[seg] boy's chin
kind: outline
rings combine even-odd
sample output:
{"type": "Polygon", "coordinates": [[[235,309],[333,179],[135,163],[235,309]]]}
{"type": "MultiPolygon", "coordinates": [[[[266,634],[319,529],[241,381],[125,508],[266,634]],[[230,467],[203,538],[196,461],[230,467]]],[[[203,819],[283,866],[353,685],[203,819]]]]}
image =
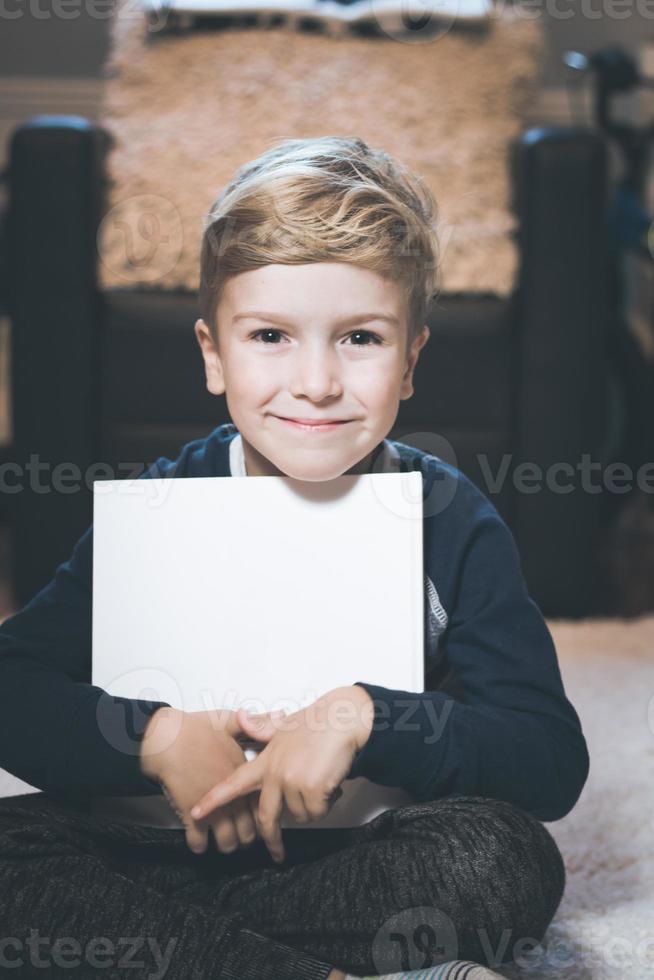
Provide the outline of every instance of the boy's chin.
{"type": "Polygon", "coordinates": [[[322,458],[304,459],[286,459],[276,462],[277,467],[287,476],[293,479],[306,482],[326,482],[344,475],[355,475],[359,472],[367,472],[363,461],[339,460],[335,458],[332,462],[325,453],[322,458]]]}
{"type": "Polygon", "coordinates": [[[339,467],[329,469],[323,466],[310,468],[306,467],[289,467],[289,472],[285,471],[285,475],[298,481],[305,482],[328,482],[344,475],[349,475],[347,468],[339,467]]]}

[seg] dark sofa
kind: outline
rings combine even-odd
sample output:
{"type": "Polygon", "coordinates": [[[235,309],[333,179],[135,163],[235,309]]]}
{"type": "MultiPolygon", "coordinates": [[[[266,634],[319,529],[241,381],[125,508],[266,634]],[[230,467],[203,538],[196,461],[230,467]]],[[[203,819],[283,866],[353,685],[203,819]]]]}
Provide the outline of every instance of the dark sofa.
{"type": "MultiPolygon", "coordinates": [[[[485,294],[441,295],[429,316],[431,336],[416,368],[414,398],[402,404],[392,436],[436,453],[451,443],[457,465],[490,496],[516,537],[529,590],[546,614],[578,616],[593,610],[595,553],[602,514],[602,494],[589,494],[576,484],[570,493],[546,487],[531,493],[517,488],[511,476],[520,463],[577,465],[584,453],[603,461],[610,441],[609,395],[611,366],[607,350],[607,149],[602,137],[590,129],[542,128],[525,131],[512,145],[509,159],[520,254],[519,283],[508,300],[485,294]],[[497,472],[505,453],[511,462],[501,492],[494,493],[486,474],[497,472]]],[[[14,532],[14,592],[21,605],[47,582],[92,519],[92,488],[69,476],[69,491],[52,489],[54,466],[63,462],[76,465],[83,476],[92,463],[107,462],[117,478],[135,475],[160,455],[176,456],[184,442],[205,434],[228,417],[225,401],[206,392],[202,360],[192,328],[198,313],[195,294],[135,288],[99,289],[96,232],[106,208],[108,132],[81,117],[41,116],[25,121],[12,133],[8,172],[9,206],[4,229],[7,302],[12,324],[13,453],[21,488],[6,497],[14,532]],[[40,482],[34,477],[36,463],[45,464],[40,482]]]]}

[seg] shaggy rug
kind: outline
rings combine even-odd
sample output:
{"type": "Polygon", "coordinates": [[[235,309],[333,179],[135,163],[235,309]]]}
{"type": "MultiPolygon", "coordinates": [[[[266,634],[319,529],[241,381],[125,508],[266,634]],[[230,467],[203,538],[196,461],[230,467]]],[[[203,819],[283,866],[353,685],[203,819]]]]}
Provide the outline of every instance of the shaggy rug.
{"type": "Polygon", "coordinates": [[[577,805],[566,818],[546,825],[558,843],[565,860],[568,881],[562,903],[539,949],[518,966],[498,970],[510,980],[610,980],[643,980],[654,976],[654,847],[652,819],[654,807],[654,615],[627,620],[550,621],[566,691],[579,714],[592,757],[589,777],[577,805]]]}
{"type": "MultiPolygon", "coordinates": [[[[654,840],[652,830],[654,807],[654,615],[628,620],[548,621],[556,644],[565,690],[578,712],[589,746],[591,765],[588,781],[574,810],[562,820],[546,824],[562,851],[568,882],[562,901],[541,945],[519,957],[512,965],[496,969],[507,980],[641,980],[654,977],[654,840]]],[[[0,796],[28,791],[32,788],[5,774],[0,783],[0,796]]],[[[405,980],[432,980],[434,970],[403,974],[405,980]]]]}
{"type": "Polygon", "coordinates": [[[102,122],[116,140],[109,154],[107,214],[99,233],[101,287],[134,285],[197,290],[203,215],[240,165],[264,152],[276,139],[355,134],[396,156],[424,178],[437,198],[441,287],[444,292],[472,291],[508,295],[516,284],[518,260],[507,153],[510,141],[523,129],[522,116],[536,94],[542,61],[543,27],[538,19],[502,3],[483,29],[462,28],[455,22],[430,41],[418,34],[411,42],[388,36],[331,36],[311,34],[279,25],[265,29],[228,26],[220,29],[149,33],[131,0],[119,0],[112,18],[109,51],[103,70],[106,81],[102,122]]]}

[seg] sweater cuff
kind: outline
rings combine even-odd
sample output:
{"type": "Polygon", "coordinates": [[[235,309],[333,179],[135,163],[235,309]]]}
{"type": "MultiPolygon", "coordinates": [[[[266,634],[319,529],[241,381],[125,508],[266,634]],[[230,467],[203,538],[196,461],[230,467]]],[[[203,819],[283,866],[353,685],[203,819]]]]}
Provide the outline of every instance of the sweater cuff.
{"type": "Polygon", "coordinates": [[[374,708],[373,724],[368,740],[355,756],[347,778],[363,776],[378,784],[403,788],[417,799],[430,775],[438,770],[439,760],[443,755],[448,735],[447,728],[451,698],[438,692],[413,692],[391,689],[361,681],[354,682],[365,689],[373,700],[374,708]]]}
{"type": "Polygon", "coordinates": [[[62,771],[51,776],[50,783],[61,788],[68,795],[84,799],[94,796],[132,796],[161,794],[161,786],[142,772],[140,762],[140,750],[144,731],[152,715],[161,707],[171,707],[167,702],[114,696],[99,688],[90,685],[88,695],[78,704],[75,718],[68,730],[66,758],[62,762],[62,771]]]}

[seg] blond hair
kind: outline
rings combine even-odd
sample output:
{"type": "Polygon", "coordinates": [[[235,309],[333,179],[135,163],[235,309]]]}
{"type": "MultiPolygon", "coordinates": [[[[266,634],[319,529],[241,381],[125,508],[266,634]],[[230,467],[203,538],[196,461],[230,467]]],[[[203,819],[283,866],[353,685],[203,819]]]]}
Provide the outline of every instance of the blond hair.
{"type": "Polygon", "coordinates": [[[381,149],[372,148],[360,138],[329,136],[303,139],[283,139],[240,168],[214,202],[204,220],[199,295],[200,314],[217,342],[216,310],[225,281],[231,276],[270,264],[301,264],[325,261],[341,261],[358,265],[399,283],[406,295],[407,347],[422,328],[437,287],[438,245],[436,226],[437,204],[424,180],[381,149]]]}

